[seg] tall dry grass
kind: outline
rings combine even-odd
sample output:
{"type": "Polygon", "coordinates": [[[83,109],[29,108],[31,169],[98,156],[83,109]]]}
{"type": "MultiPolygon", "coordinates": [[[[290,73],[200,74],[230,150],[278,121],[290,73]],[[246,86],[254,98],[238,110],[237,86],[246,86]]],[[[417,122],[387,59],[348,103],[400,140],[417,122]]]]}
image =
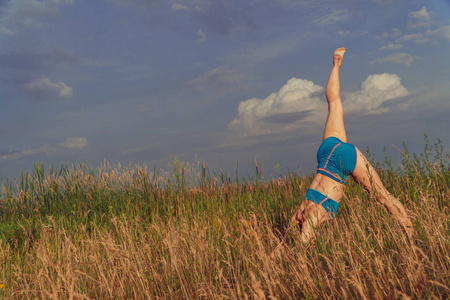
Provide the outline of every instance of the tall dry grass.
{"type": "Polygon", "coordinates": [[[34,174],[26,174],[16,182],[11,182],[3,186],[0,210],[0,297],[7,299],[28,298],[77,299],[247,299],[407,299],[412,298],[441,299],[450,297],[450,257],[449,226],[450,173],[448,167],[448,155],[437,162],[432,159],[404,153],[403,170],[393,170],[387,161],[384,169],[378,168],[383,181],[408,209],[418,235],[411,244],[400,227],[380,205],[353,182],[348,183],[346,197],[341,204],[337,218],[316,230],[314,243],[305,245],[295,241],[290,247],[280,246],[280,238],[289,225],[288,220],[299,204],[311,180],[311,176],[292,173],[280,178],[264,180],[258,170],[251,178],[231,180],[224,172],[210,174],[203,166],[198,169],[174,160],[171,173],[151,171],[144,167],[105,166],[95,169],[82,165],[52,170],[45,176],[42,166],[37,165],[34,174]]]}

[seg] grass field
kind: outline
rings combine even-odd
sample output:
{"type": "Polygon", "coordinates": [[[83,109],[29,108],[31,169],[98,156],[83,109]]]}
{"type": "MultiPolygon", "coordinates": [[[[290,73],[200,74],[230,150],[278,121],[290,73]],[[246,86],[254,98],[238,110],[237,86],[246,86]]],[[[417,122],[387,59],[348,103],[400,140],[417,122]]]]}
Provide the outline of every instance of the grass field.
{"type": "Polygon", "coordinates": [[[254,175],[242,178],[222,172],[212,173],[203,165],[193,166],[173,160],[170,172],[158,171],[138,166],[105,165],[94,169],[83,164],[44,169],[43,165],[35,165],[35,171],[11,182],[4,180],[1,192],[0,211],[0,298],[107,299],[237,299],[444,299],[450,297],[450,186],[449,155],[444,153],[439,141],[431,147],[427,140],[422,154],[412,155],[404,148],[401,156],[402,164],[398,169],[386,158],[376,165],[384,184],[407,208],[417,233],[415,242],[409,243],[400,227],[382,207],[354,182],[350,181],[336,219],[317,229],[314,245],[295,242],[289,247],[279,247],[280,240],[312,179],[312,175],[293,172],[275,178],[264,178],[256,161],[254,175]]]}

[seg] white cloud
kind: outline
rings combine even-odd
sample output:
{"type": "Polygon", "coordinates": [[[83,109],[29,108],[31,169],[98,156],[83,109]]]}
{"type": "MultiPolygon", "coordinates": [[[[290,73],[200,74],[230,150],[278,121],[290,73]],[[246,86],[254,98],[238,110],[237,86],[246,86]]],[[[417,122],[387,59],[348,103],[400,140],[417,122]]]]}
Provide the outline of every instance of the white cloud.
{"type": "Polygon", "coordinates": [[[383,104],[388,100],[406,96],[408,93],[407,89],[401,84],[401,80],[399,76],[394,74],[383,73],[385,74],[378,74],[370,75],[362,84],[360,90],[346,94],[343,102],[345,113],[353,113],[372,114],[381,113],[389,111],[389,107],[384,107],[383,104]]]}
{"type": "Polygon", "coordinates": [[[390,43],[386,45],[379,48],[380,51],[387,50],[397,50],[402,48],[403,46],[400,44],[394,43],[390,43]]]}
{"type": "Polygon", "coordinates": [[[201,43],[204,43],[206,40],[206,35],[200,28],[197,33],[198,37],[198,40],[197,41],[201,43]]]}
{"type": "Polygon", "coordinates": [[[271,60],[288,55],[292,53],[297,52],[302,48],[317,39],[316,33],[306,31],[304,32],[295,32],[294,34],[290,34],[286,36],[278,37],[274,39],[265,41],[260,44],[250,44],[249,46],[245,46],[236,52],[231,52],[228,58],[230,64],[242,65],[247,64],[263,64],[271,60]]]}
{"type": "Polygon", "coordinates": [[[421,33],[414,33],[412,34],[407,34],[400,37],[396,39],[396,42],[404,42],[406,41],[419,39],[423,38],[423,34],[421,33]]]}
{"type": "Polygon", "coordinates": [[[62,82],[54,83],[50,81],[47,77],[43,76],[35,80],[28,83],[24,86],[26,90],[34,99],[39,100],[43,100],[48,98],[61,97],[69,97],[73,96],[73,89],[62,82]]]}
{"type": "Polygon", "coordinates": [[[406,26],[410,29],[414,29],[415,32],[404,34],[398,29],[393,29],[391,33],[384,33],[378,38],[387,39],[391,39],[394,41],[385,46],[380,47],[379,50],[392,50],[399,49],[403,46],[402,43],[407,42],[413,42],[417,44],[422,44],[429,43],[440,38],[444,38],[450,41],[450,25],[440,27],[436,29],[432,29],[424,30],[434,24],[433,18],[433,13],[427,11],[427,10],[424,6],[421,10],[409,13],[409,20],[406,26]]]}
{"type": "Polygon", "coordinates": [[[61,144],[63,147],[70,148],[75,148],[80,149],[85,148],[88,144],[88,142],[86,138],[81,137],[79,138],[67,138],[65,142],[61,144]]]}
{"type": "Polygon", "coordinates": [[[344,31],[341,30],[337,31],[337,34],[341,36],[346,36],[350,34],[350,31],[344,31]]]}
{"type": "Polygon", "coordinates": [[[184,5],[177,3],[173,4],[172,4],[171,8],[174,10],[180,11],[181,10],[190,10],[190,8],[184,5]]]}
{"type": "Polygon", "coordinates": [[[16,0],[10,2],[4,6],[0,20],[0,34],[9,35],[13,35],[28,28],[36,27],[40,25],[40,21],[44,20],[53,19],[61,17],[61,13],[57,6],[74,4],[74,0],[45,0],[41,1],[33,0],[16,0]]]}
{"type": "MultiPolygon", "coordinates": [[[[247,136],[265,134],[274,134],[288,132],[301,127],[304,128],[308,126],[315,127],[324,123],[327,111],[327,103],[318,95],[324,89],[308,80],[292,78],[277,92],[271,94],[264,99],[253,98],[243,101],[239,104],[237,117],[228,124],[228,129],[237,134],[247,136]]],[[[345,94],[343,103],[346,114],[375,114],[389,111],[389,107],[385,106],[386,101],[408,95],[408,91],[401,83],[400,76],[385,73],[370,75],[362,84],[360,90],[345,94]]]]}
{"type": "Polygon", "coordinates": [[[424,33],[427,37],[431,37],[444,38],[450,41],[450,25],[446,25],[448,26],[443,26],[437,29],[433,30],[428,30],[424,33]]]}
{"type": "MultiPolygon", "coordinates": [[[[431,29],[425,30],[434,24],[433,13],[427,11],[426,7],[422,7],[419,11],[413,11],[408,14],[409,19],[406,26],[408,29],[412,29],[415,31],[404,35],[401,30],[396,28],[390,33],[384,33],[378,38],[387,39],[392,39],[393,41],[386,45],[379,48],[380,51],[385,50],[396,50],[402,48],[404,42],[413,42],[417,44],[424,44],[429,43],[439,38],[444,38],[450,40],[450,25],[445,26],[435,29],[431,29]]],[[[403,53],[403,63],[409,64],[412,62],[411,57],[407,58],[403,53]]],[[[398,61],[399,57],[390,57],[386,59],[391,59],[398,61]]]]}
{"type": "Polygon", "coordinates": [[[433,29],[427,30],[421,33],[408,34],[400,37],[395,40],[398,42],[412,41],[416,43],[427,43],[435,39],[442,38],[446,38],[444,39],[450,40],[450,25],[446,25],[448,26],[443,26],[436,29],[433,29]]]}
{"type": "Polygon", "coordinates": [[[55,155],[67,152],[65,148],[74,149],[81,149],[85,148],[88,144],[87,138],[67,138],[65,142],[57,144],[50,145],[46,144],[41,147],[35,149],[31,149],[16,151],[5,151],[0,149],[0,160],[16,160],[21,158],[25,156],[37,155],[38,154],[55,155]]]}
{"type": "Polygon", "coordinates": [[[432,15],[432,14],[427,11],[426,7],[422,7],[422,9],[418,11],[408,13],[408,17],[410,18],[407,24],[407,27],[411,29],[420,28],[426,28],[430,27],[433,22],[432,15]]]}
{"type": "Polygon", "coordinates": [[[390,5],[394,2],[398,0],[374,0],[372,1],[377,2],[383,5],[390,5]]]}
{"type": "Polygon", "coordinates": [[[108,0],[120,5],[127,5],[131,6],[135,5],[139,7],[150,9],[158,8],[160,4],[159,1],[160,0],[108,0]]]}
{"type": "Polygon", "coordinates": [[[396,38],[400,36],[402,32],[401,30],[397,28],[393,28],[391,31],[391,33],[386,33],[386,32],[384,33],[380,36],[377,38],[396,38]]]}
{"type": "Polygon", "coordinates": [[[15,33],[10,29],[5,26],[6,25],[1,24],[0,25],[0,34],[8,35],[12,35],[15,33]]]}
{"type": "Polygon", "coordinates": [[[75,2],[75,0],[46,0],[48,1],[44,1],[44,2],[56,4],[74,4],[75,2]]]}
{"type": "Polygon", "coordinates": [[[244,135],[254,135],[284,132],[297,128],[308,122],[317,122],[311,116],[311,112],[326,111],[326,106],[325,102],[315,95],[323,90],[323,87],[316,85],[311,81],[295,78],[291,78],[278,92],[270,94],[267,98],[263,99],[253,98],[241,102],[238,107],[238,116],[228,124],[228,128],[232,131],[244,135]]]}
{"type": "Polygon", "coordinates": [[[17,151],[12,151],[9,153],[1,155],[0,158],[2,160],[15,160],[19,159],[24,156],[29,156],[31,155],[43,153],[48,155],[52,153],[53,149],[49,145],[45,145],[41,147],[36,149],[32,149],[17,151]]]}
{"type": "Polygon", "coordinates": [[[190,84],[194,86],[198,90],[204,90],[209,88],[220,89],[227,87],[231,85],[236,85],[240,83],[240,78],[237,72],[220,68],[216,68],[196,78],[191,81],[190,80],[190,84]]]}
{"type": "Polygon", "coordinates": [[[415,56],[405,53],[397,53],[395,54],[390,55],[380,58],[379,58],[374,61],[372,61],[372,63],[376,63],[385,62],[397,64],[403,64],[407,66],[410,66],[413,62],[415,60],[419,58],[420,57],[415,56]]]}
{"type": "Polygon", "coordinates": [[[317,24],[322,26],[333,25],[339,23],[344,23],[348,21],[351,17],[351,12],[347,9],[332,9],[325,15],[321,16],[315,20],[313,21],[317,24]]]}

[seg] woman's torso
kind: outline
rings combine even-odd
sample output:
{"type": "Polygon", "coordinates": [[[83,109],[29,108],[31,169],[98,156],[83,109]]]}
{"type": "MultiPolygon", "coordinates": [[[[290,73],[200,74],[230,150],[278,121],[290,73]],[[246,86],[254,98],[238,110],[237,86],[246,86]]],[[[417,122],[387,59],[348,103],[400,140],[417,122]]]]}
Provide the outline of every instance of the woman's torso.
{"type": "Polygon", "coordinates": [[[355,167],[357,159],[356,154],[356,149],[354,145],[341,141],[338,137],[330,136],[323,141],[317,152],[317,161],[318,163],[317,172],[310,186],[310,188],[314,189],[325,195],[331,199],[339,203],[343,196],[345,191],[345,183],[348,177],[353,171],[355,167]]]}
{"type": "Polygon", "coordinates": [[[331,199],[339,203],[341,200],[344,194],[345,190],[345,185],[339,183],[334,180],[333,180],[326,176],[319,173],[317,173],[314,178],[310,186],[310,188],[317,190],[331,199]]]}

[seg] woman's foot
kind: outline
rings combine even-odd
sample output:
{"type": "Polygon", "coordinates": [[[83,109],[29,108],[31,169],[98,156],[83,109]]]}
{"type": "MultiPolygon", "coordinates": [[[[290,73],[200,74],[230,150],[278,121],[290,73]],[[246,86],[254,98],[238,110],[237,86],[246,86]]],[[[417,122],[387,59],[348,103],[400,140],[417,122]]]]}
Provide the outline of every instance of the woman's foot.
{"type": "Polygon", "coordinates": [[[335,50],[333,57],[333,65],[339,67],[341,66],[343,58],[345,52],[345,48],[343,47],[335,50]]]}

